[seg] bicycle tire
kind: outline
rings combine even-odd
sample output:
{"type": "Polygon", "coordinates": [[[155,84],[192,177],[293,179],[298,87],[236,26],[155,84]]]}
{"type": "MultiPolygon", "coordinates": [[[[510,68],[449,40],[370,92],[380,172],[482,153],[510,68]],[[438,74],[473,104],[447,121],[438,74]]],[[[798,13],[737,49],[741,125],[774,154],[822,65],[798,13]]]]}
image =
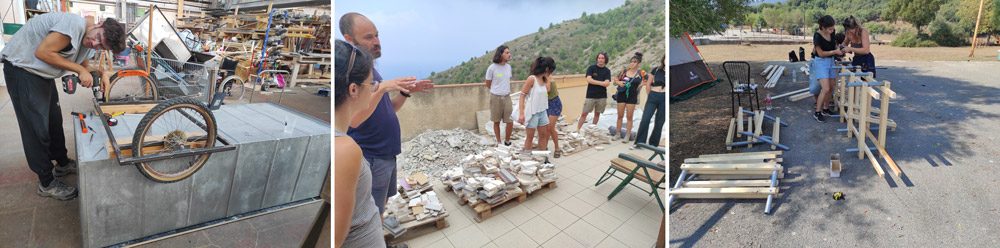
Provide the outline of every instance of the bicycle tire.
{"type": "Polygon", "coordinates": [[[110,76],[110,82],[104,94],[104,102],[122,102],[130,100],[130,94],[141,95],[141,97],[135,95],[136,100],[145,101],[154,101],[159,99],[158,89],[151,77],[138,75],[119,76],[119,72],[110,76]],[[126,93],[121,97],[113,97],[112,92],[116,89],[121,89],[126,93]],[[134,86],[138,85],[141,89],[134,86]]]}
{"type": "Polygon", "coordinates": [[[245,92],[245,82],[238,76],[233,75],[229,76],[222,80],[216,92],[222,92],[226,93],[226,97],[233,97],[239,100],[243,99],[245,92]],[[232,92],[234,92],[234,87],[238,87],[239,91],[238,96],[232,92]]]}
{"type": "MultiPolygon", "coordinates": [[[[177,98],[162,102],[146,113],[138,125],[132,141],[132,157],[140,157],[146,155],[154,155],[158,153],[172,153],[189,151],[194,148],[205,148],[214,146],[217,138],[217,124],[213,114],[203,103],[191,98],[177,98]],[[190,144],[191,148],[182,146],[181,150],[175,150],[168,148],[168,140],[170,135],[177,131],[186,134],[188,125],[183,129],[173,129],[170,125],[170,118],[178,119],[182,117],[193,122],[197,121],[183,110],[189,110],[193,113],[199,115],[205,123],[194,123],[197,127],[206,132],[204,136],[200,136],[192,142],[185,136],[181,136],[184,140],[184,145],[190,144]],[[160,141],[146,141],[147,137],[158,133],[166,133],[160,141]],[[154,150],[157,144],[163,145],[163,150],[154,150]],[[167,112],[179,111],[167,117],[167,112]],[[157,123],[158,130],[154,130],[154,123],[157,123]],[[201,147],[195,147],[201,141],[201,147]],[[154,148],[147,151],[147,147],[154,148]]],[[[185,156],[157,161],[137,163],[136,167],[146,178],[161,183],[170,183],[180,181],[189,177],[202,167],[211,154],[207,153],[197,155],[185,156]],[[173,164],[179,164],[180,169],[176,171],[163,171],[162,167],[179,167],[173,164]]]]}

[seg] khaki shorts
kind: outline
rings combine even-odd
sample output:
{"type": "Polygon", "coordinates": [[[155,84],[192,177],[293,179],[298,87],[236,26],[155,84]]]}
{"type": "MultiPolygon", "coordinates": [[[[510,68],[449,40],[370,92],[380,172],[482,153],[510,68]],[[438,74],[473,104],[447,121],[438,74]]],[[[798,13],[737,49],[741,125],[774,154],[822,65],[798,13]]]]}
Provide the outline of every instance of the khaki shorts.
{"type": "Polygon", "coordinates": [[[600,114],[605,110],[606,106],[606,98],[586,98],[583,107],[582,112],[587,113],[591,112],[600,114]]]}
{"type": "Polygon", "coordinates": [[[501,120],[505,123],[511,123],[512,121],[511,117],[512,111],[512,103],[509,95],[498,95],[490,94],[490,111],[491,115],[490,120],[493,122],[500,122],[501,120]]]}

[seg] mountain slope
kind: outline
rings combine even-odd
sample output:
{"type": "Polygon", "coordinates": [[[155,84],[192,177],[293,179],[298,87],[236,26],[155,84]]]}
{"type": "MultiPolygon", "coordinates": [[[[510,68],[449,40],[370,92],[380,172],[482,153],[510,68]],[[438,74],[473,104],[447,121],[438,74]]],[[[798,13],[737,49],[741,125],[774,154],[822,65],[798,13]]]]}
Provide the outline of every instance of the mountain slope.
{"type": "MultiPolygon", "coordinates": [[[[522,80],[527,77],[530,64],[537,56],[553,57],[557,63],[556,75],[583,74],[588,66],[596,63],[595,56],[600,51],[607,51],[610,59],[609,66],[613,73],[617,73],[625,67],[635,51],[644,53],[642,67],[647,71],[654,66],[660,66],[660,59],[665,53],[665,2],[661,0],[644,0],[642,1],[627,1],[624,5],[600,14],[582,14],[580,18],[566,21],[504,43],[511,49],[512,57],[513,80],[522,80]]],[[[495,47],[487,47],[487,52],[442,72],[433,74],[428,78],[439,85],[477,83],[483,82],[486,69],[491,63],[495,47]]]]}

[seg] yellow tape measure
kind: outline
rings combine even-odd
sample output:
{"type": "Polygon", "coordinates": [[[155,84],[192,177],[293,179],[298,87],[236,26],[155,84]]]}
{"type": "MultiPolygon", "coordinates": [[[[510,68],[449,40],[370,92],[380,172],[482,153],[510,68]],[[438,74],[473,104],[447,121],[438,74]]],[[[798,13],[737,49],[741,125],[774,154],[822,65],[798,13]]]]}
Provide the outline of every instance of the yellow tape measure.
{"type": "Polygon", "coordinates": [[[843,193],[841,192],[837,192],[833,193],[833,199],[835,200],[839,200],[843,199],[843,193]]]}

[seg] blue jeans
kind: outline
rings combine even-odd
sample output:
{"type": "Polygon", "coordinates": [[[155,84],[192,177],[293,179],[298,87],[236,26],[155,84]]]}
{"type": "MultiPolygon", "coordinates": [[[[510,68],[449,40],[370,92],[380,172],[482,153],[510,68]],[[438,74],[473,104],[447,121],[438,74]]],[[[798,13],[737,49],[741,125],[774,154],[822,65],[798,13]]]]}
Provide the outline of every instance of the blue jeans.
{"type": "Polygon", "coordinates": [[[397,176],[396,157],[391,157],[389,158],[365,158],[369,163],[372,176],[372,194],[374,201],[378,208],[380,214],[384,213],[386,200],[391,196],[396,195],[397,183],[397,176]]]}
{"type": "Polygon", "coordinates": [[[659,146],[662,130],[665,120],[665,113],[666,109],[665,94],[657,92],[650,92],[647,97],[636,139],[634,144],[645,143],[655,147],[655,146],[659,146]],[[649,138],[649,142],[646,142],[646,136],[649,128],[650,120],[652,119],[655,111],[655,121],[652,133],[649,138]]]}

